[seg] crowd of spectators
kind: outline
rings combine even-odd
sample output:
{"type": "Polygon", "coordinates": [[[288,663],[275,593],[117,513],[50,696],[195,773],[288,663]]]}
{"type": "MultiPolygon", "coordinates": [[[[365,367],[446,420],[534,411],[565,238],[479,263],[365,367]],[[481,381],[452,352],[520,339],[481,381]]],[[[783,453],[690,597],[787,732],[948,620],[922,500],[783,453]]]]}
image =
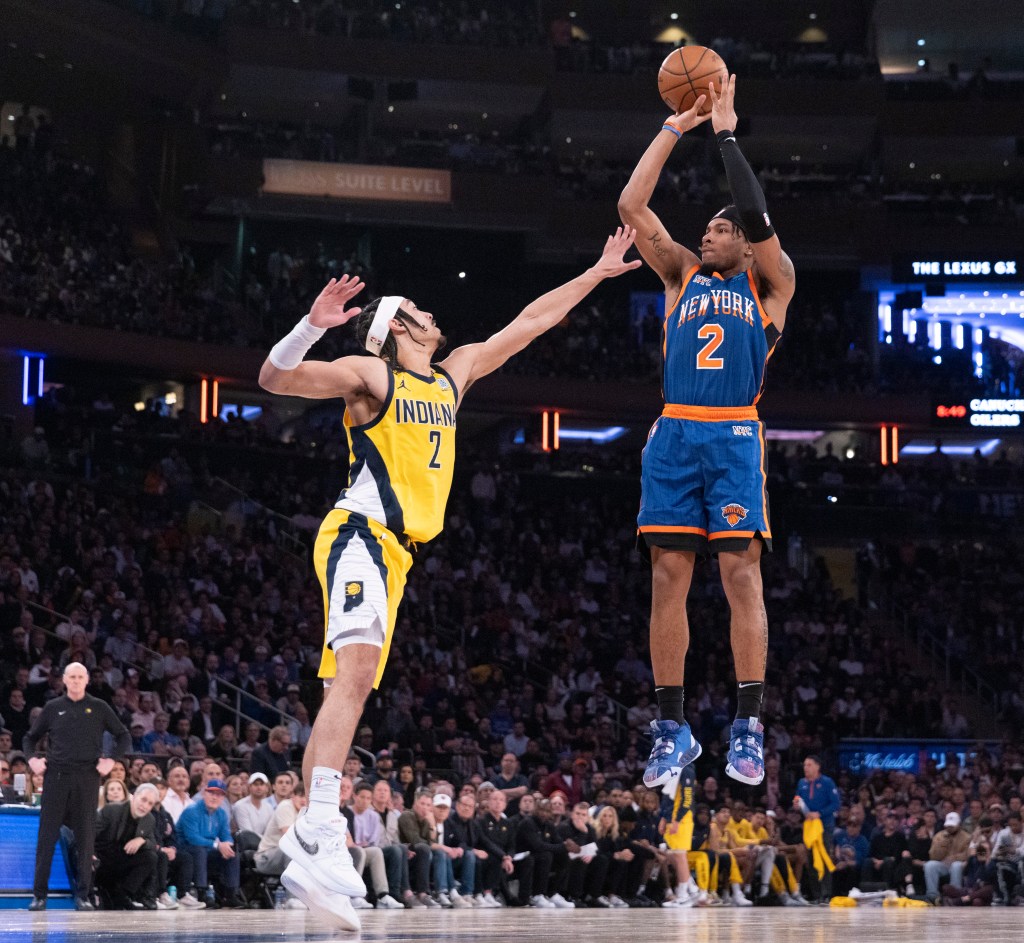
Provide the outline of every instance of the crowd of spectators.
{"type": "MultiPolygon", "coordinates": [[[[134,748],[154,779],[181,761],[196,776],[207,759],[217,759],[226,795],[241,799],[233,776],[263,772],[271,786],[300,759],[321,690],[316,676],[323,616],[319,588],[302,560],[277,544],[270,519],[250,500],[235,500],[217,527],[194,511],[210,489],[215,446],[235,458],[224,474],[311,531],[344,471],[342,456],[301,459],[253,439],[262,457],[258,480],[244,439],[229,440],[227,422],[170,445],[165,436],[187,421],[137,414],[142,425],[127,445],[95,451],[88,480],[75,470],[90,429],[121,421],[102,394],[92,401],[43,404],[41,432],[27,437],[18,460],[0,474],[0,625],[3,641],[0,749],[10,768],[31,713],[61,690],[60,668],[78,660],[91,671],[93,693],[110,701],[131,730],[134,748]],[[159,428],[158,454],[146,433],[159,428]]],[[[439,778],[456,787],[524,776],[528,788],[544,795],[565,788],[568,814],[587,782],[591,806],[601,805],[599,788],[636,789],[648,749],[646,729],[655,712],[646,641],[649,574],[633,544],[633,507],[614,491],[534,472],[528,478],[471,458],[451,501],[446,534],[422,551],[412,571],[384,682],[367,707],[355,744],[378,761],[381,750],[411,770],[392,806],[415,810],[417,787],[439,778]],[[511,752],[519,769],[501,768],[511,752]]],[[[924,668],[913,669],[892,633],[885,600],[896,593],[918,618],[930,619],[989,674],[1003,672],[1018,688],[1021,627],[1013,616],[1014,558],[1002,542],[998,552],[961,547],[888,551],[889,568],[864,566],[864,599],[843,599],[821,560],[796,570],[784,552],[766,558],[764,576],[771,635],[764,717],[770,771],[762,799],[721,778],[722,732],[732,716],[727,610],[712,563],[701,565],[689,605],[694,635],[686,713],[705,748],[700,798],[713,809],[735,800],[774,811],[777,826],[787,814],[788,786],[777,786],[807,752],[827,752],[843,737],[971,737],[963,706],[924,668]]],[[[472,887],[495,900],[637,901],[644,867],[616,854],[634,847],[614,847],[606,873],[553,868],[545,880],[514,861],[511,876],[535,893],[508,892],[500,874],[481,866],[472,887]]],[[[940,481],[1006,485],[1021,475],[1011,462],[978,457],[955,471],[940,454],[932,463],[888,471],[882,487],[897,497],[908,484],[923,493],[940,481]]],[[[839,493],[863,462],[774,450],[771,463],[776,481],[797,486],[826,476],[839,493]]],[[[167,880],[202,904],[210,878],[200,870],[211,862],[220,868],[223,902],[239,904],[242,872],[220,853],[186,852],[193,876],[169,869],[167,880]]],[[[1013,747],[965,783],[965,797],[1012,807],[1020,777],[1013,747]]],[[[411,869],[409,893],[423,906],[458,887],[460,868],[440,869],[430,847],[430,865],[411,869]]],[[[920,798],[944,820],[947,811],[939,778],[932,777],[920,798]]],[[[384,859],[387,897],[404,906],[407,890],[384,859]]],[[[679,899],[679,887],[645,883],[647,899],[679,899]]],[[[128,828],[145,816],[124,813],[111,827],[128,828]]],[[[370,854],[378,900],[386,887],[370,854]]],[[[858,781],[840,776],[840,788],[851,797],[858,781]]],[[[351,770],[353,782],[372,774],[351,770]]]]}
{"type": "MultiPolygon", "coordinates": [[[[101,182],[88,165],[55,155],[49,122],[37,129],[29,116],[14,147],[0,148],[0,310],[19,316],[225,344],[268,347],[306,312],[312,299],[329,277],[355,273],[368,282],[368,294],[376,293],[376,274],[353,248],[318,243],[279,245],[247,262],[236,285],[221,278],[219,269],[198,266],[186,245],[171,263],[143,259],[132,251],[128,235],[106,203],[101,182]]],[[[770,371],[770,388],[883,393],[913,387],[971,396],[985,391],[1012,395],[1020,370],[1012,349],[988,340],[985,375],[975,379],[972,366],[949,355],[939,365],[924,344],[884,346],[877,360],[871,353],[876,324],[854,287],[814,281],[803,281],[791,307],[785,338],[770,371]]],[[[659,369],[659,329],[653,317],[637,321],[627,307],[627,295],[620,285],[534,344],[504,369],[520,375],[569,375],[594,380],[623,379],[654,383],[659,369]]],[[[556,167],[560,189],[573,196],[599,189],[611,200],[629,168],[608,169],[589,157],[556,161],[549,155],[541,160],[556,167]]],[[[699,154],[662,179],[660,199],[706,200],[715,188],[713,170],[699,154]]],[[[317,356],[334,357],[357,351],[349,331],[332,332],[317,348],[317,356]]],[[[770,191],[772,174],[762,174],[770,191]]]]}

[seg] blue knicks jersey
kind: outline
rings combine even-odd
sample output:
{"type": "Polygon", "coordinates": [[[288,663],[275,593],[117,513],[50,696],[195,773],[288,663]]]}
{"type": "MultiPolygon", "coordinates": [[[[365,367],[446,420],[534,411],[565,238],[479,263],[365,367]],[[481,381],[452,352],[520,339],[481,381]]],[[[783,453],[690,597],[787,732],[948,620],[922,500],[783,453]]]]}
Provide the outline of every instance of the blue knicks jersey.
{"type": "Polygon", "coordinates": [[[767,362],[781,334],[763,310],[749,269],[726,280],[716,272],[710,276],[699,274],[699,266],[694,266],[686,275],[678,298],[666,315],[663,343],[664,369],[663,390],[666,403],[710,407],[750,407],[757,403],[763,389],[767,362]]]}

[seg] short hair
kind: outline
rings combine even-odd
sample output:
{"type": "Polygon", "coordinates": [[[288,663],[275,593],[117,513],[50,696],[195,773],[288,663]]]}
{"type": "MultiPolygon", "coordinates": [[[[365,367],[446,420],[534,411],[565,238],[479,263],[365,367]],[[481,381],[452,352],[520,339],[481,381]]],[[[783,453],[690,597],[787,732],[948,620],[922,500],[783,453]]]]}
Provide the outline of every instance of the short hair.
{"type": "Polygon", "coordinates": [[[360,780],[354,785],[353,789],[354,793],[365,792],[363,791],[372,793],[373,787],[371,784],[364,780],[360,780]]]}
{"type": "Polygon", "coordinates": [[[286,736],[290,736],[290,732],[288,727],[283,725],[279,725],[274,727],[269,731],[268,740],[273,740],[278,741],[286,736]]]}
{"type": "Polygon", "coordinates": [[[137,798],[147,791],[151,791],[155,794],[156,801],[159,801],[159,791],[156,786],[151,783],[144,783],[137,786],[133,794],[137,798]]]}
{"type": "Polygon", "coordinates": [[[433,792],[429,788],[421,787],[416,790],[414,795],[415,801],[425,797],[429,798],[433,798],[433,792]]]}

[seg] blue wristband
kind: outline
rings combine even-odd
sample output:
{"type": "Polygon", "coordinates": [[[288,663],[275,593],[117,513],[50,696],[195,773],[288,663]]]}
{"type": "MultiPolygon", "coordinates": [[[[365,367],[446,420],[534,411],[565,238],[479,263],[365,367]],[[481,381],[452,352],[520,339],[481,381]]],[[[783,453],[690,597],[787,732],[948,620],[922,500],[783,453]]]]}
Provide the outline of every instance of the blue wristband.
{"type": "Polygon", "coordinates": [[[670,125],[666,124],[662,126],[662,130],[666,130],[672,133],[680,140],[682,136],[682,132],[670,125]]]}

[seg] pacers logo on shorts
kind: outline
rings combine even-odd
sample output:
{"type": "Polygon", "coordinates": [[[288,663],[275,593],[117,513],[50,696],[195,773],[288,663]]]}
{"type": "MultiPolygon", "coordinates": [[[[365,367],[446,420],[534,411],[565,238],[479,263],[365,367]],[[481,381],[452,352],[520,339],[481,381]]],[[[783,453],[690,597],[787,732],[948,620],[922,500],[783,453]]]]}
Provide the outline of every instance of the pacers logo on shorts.
{"type": "Polygon", "coordinates": [[[722,508],[722,515],[732,528],[747,516],[748,510],[735,502],[722,508]]]}
{"type": "Polygon", "coordinates": [[[350,581],[345,584],[345,602],[343,611],[347,612],[360,606],[363,601],[363,581],[350,581]]]}

